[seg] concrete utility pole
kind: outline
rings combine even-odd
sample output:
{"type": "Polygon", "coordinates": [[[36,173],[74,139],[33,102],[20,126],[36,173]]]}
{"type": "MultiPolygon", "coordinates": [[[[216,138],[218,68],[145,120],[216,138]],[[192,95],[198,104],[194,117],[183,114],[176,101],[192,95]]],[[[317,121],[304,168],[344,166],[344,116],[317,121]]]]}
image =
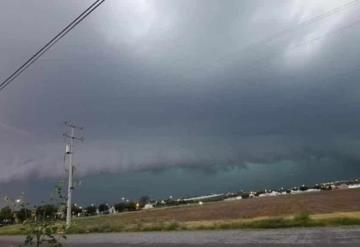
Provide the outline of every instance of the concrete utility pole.
{"type": "Polygon", "coordinates": [[[69,157],[68,160],[68,171],[69,175],[68,180],[68,189],[67,206],[66,225],[67,229],[71,224],[71,218],[72,214],[71,210],[72,206],[72,190],[74,189],[73,182],[73,174],[74,170],[73,159],[73,149],[75,140],[82,141],[83,141],[83,137],[79,137],[81,138],[75,136],[75,129],[82,130],[83,128],[75,125],[69,122],[65,122],[66,129],[70,129],[70,134],[66,133],[62,134],[70,141],[66,145],[65,155],[69,157]]]}

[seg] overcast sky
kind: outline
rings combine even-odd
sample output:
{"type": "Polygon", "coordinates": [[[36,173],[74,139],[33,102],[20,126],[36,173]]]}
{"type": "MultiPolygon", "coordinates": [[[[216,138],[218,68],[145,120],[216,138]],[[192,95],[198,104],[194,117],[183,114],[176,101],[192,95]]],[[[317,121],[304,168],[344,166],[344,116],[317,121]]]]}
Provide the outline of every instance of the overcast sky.
{"type": "MultiPolygon", "coordinates": [[[[0,94],[0,194],[25,191],[43,196],[44,187],[65,176],[64,165],[63,121],[70,120],[85,127],[85,142],[76,146],[75,155],[77,179],[83,181],[78,190],[83,202],[105,200],[104,193],[108,193],[109,200],[116,200],[120,194],[132,197],[147,194],[160,197],[173,193],[183,195],[285,185],[290,184],[360,177],[360,86],[359,82],[360,2],[348,0],[291,0],[287,1],[245,0],[240,1],[202,0],[108,0],[89,17],[4,90],[0,94]]],[[[62,28],[93,2],[87,1],[3,0],[0,12],[0,79],[4,79],[62,28]]]]}

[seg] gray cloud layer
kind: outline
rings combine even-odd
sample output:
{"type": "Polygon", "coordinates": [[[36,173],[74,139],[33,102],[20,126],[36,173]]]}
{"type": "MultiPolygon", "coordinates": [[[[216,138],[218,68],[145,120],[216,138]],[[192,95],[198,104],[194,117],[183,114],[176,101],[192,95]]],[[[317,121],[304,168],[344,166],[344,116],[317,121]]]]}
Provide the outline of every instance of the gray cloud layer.
{"type": "MultiPolygon", "coordinates": [[[[347,7],[323,19],[319,19],[308,25],[300,25],[312,17],[326,14],[330,10],[347,3],[339,0],[269,1],[125,1],[109,0],[0,95],[0,183],[35,175],[39,177],[58,177],[64,173],[63,166],[62,121],[70,119],[86,126],[86,142],[79,145],[76,155],[79,173],[85,175],[100,172],[119,172],[132,170],[161,169],[171,167],[194,167],[206,170],[217,170],[235,166],[245,167],[255,163],[269,165],[285,161],[292,161],[299,166],[325,164],[333,165],[358,164],[359,134],[359,73],[357,69],[359,61],[358,5],[347,7]],[[274,36],[284,29],[288,32],[274,36]]],[[[91,1],[22,1],[5,1],[0,11],[0,74],[2,79],[38,48],[61,27],[88,5],[91,1]]]]}

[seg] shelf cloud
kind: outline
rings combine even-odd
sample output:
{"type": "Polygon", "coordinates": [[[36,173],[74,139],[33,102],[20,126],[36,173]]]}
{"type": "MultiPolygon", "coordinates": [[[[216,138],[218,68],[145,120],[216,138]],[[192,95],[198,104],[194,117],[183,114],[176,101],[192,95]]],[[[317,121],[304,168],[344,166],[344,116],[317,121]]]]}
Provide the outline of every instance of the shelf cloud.
{"type": "MultiPolygon", "coordinates": [[[[360,124],[359,103],[359,51],[358,13],[360,5],[353,1],[287,1],[269,2],[264,0],[230,1],[201,0],[197,1],[161,1],[124,0],[106,2],[5,90],[0,94],[0,184],[32,177],[41,178],[56,178],[64,175],[64,145],[62,137],[64,120],[71,120],[85,127],[85,142],[77,144],[75,156],[78,174],[85,176],[101,173],[122,173],[132,171],[155,171],[176,168],[193,169],[215,173],[235,167],[246,169],[254,164],[269,166],[286,161],[300,167],[323,165],[340,166],[359,163],[359,128],[360,124]]],[[[4,78],[61,28],[85,8],[92,1],[32,1],[5,0],[0,11],[0,77],[4,78]]]]}

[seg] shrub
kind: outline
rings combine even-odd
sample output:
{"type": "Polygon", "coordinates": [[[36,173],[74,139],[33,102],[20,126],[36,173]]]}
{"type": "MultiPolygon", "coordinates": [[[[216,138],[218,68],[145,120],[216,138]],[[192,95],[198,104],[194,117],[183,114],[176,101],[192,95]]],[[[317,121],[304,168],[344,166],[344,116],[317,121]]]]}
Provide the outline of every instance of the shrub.
{"type": "Polygon", "coordinates": [[[170,224],[166,226],[165,230],[172,231],[179,229],[180,227],[179,223],[175,222],[174,222],[170,223],[170,224]]]}
{"type": "Polygon", "coordinates": [[[294,217],[294,221],[298,223],[304,223],[304,224],[309,222],[311,221],[310,214],[307,212],[303,212],[299,214],[294,217]]]}

